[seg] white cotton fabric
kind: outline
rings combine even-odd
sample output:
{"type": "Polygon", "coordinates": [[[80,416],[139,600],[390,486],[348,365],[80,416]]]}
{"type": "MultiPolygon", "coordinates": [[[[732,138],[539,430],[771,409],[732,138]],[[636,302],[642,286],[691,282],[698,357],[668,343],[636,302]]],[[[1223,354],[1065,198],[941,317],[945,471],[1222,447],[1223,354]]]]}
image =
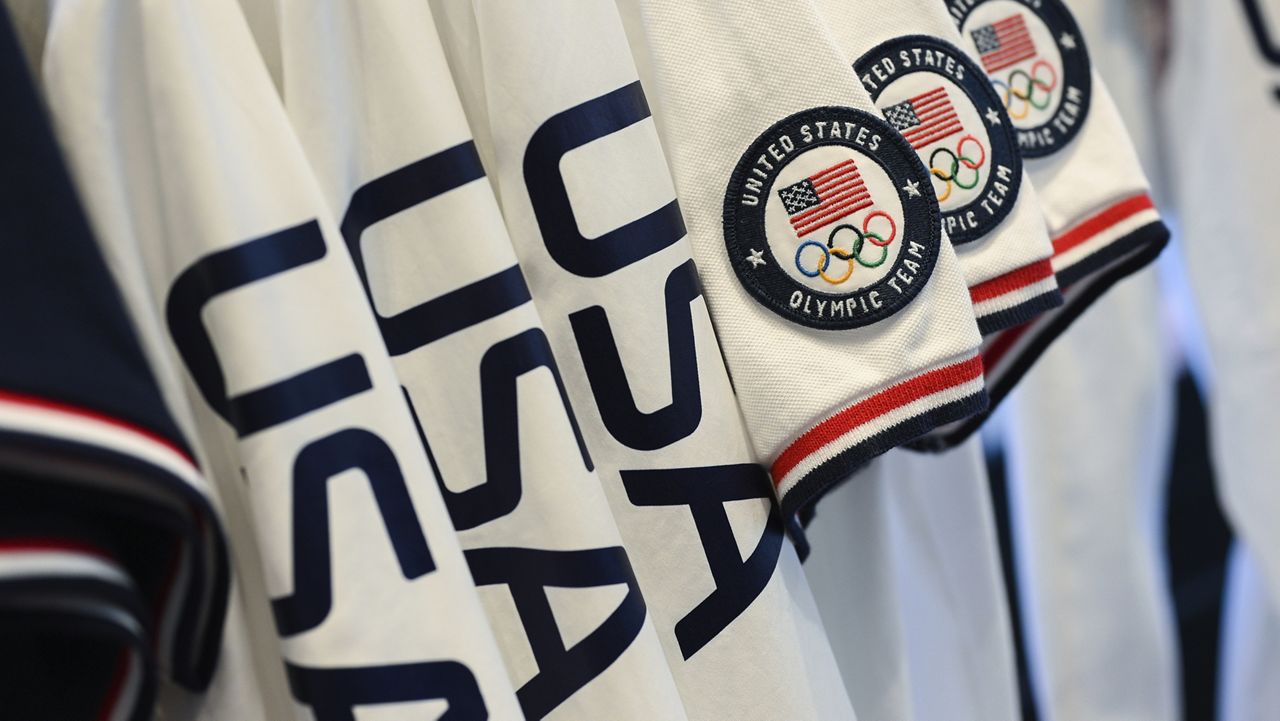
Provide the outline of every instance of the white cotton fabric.
{"type": "Polygon", "coordinates": [[[250,601],[264,613],[253,625],[245,616],[245,597],[241,569],[237,567],[236,582],[233,586],[218,664],[210,686],[205,692],[194,694],[172,684],[162,685],[156,704],[156,717],[168,721],[226,721],[230,719],[249,721],[270,721],[289,717],[293,710],[277,644],[269,635],[270,644],[254,641],[265,637],[257,634],[275,634],[264,597],[258,596],[250,601]]]}
{"type": "Polygon", "coordinates": [[[814,549],[804,566],[850,696],[862,719],[918,719],[913,702],[914,677],[910,674],[904,613],[905,603],[898,581],[893,542],[893,486],[899,479],[887,477],[884,472],[890,453],[827,494],[806,531],[814,549]]]}
{"type": "MultiPolygon", "coordinates": [[[[1046,157],[1025,159],[1026,166],[1034,184],[1051,237],[1055,238],[1075,224],[1118,200],[1148,191],[1149,186],[1122,120],[1103,79],[1095,68],[1092,77],[1092,98],[1090,110],[1078,135],[1069,144],[1046,157]]],[[[976,49],[971,38],[962,37],[962,47],[976,56],[976,49]]],[[[1087,29],[1080,43],[1090,49],[1091,35],[1087,29]]],[[[1057,269],[1061,272],[1065,267],[1059,258],[1057,269]]],[[[953,4],[967,4],[962,0],[949,0],[953,4]]]]}
{"type": "MultiPolygon", "coordinates": [[[[631,502],[625,480],[633,473],[693,469],[711,485],[720,466],[752,466],[757,458],[748,440],[702,297],[664,309],[664,286],[690,265],[690,245],[683,239],[597,278],[568,271],[549,253],[525,178],[526,151],[535,132],[551,119],[637,82],[637,74],[616,6],[607,0],[440,0],[432,5],[463,105],[496,191],[512,240],[552,346],[675,679],[689,719],[799,720],[844,721],[854,717],[794,549],[784,540],[764,587],[728,625],[686,659],[680,644],[681,622],[717,588],[688,505],[648,506],[631,502]],[[625,443],[606,424],[602,409],[628,391],[641,414],[654,414],[675,404],[699,408],[697,425],[671,443],[650,450],[625,443]],[[587,367],[598,367],[600,358],[583,350],[572,319],[604,311],[630,388],[593,389],[587,367]],[[691,318],[698,392],[672,390],[674,371],[669,360],[668,315],[691,318]]],[[[570,194],[573,214],[583,235],[597,236],[670,204],[675,195],[652,120],[645,118],[566,152],[557,169],[570,194]]],[[[723,504],[738,555],[746,559],[779,522],[766,475],[757,467],[758,482],[749,498],[723,504]]]]}
{"type": "MultiPolygon", "coordinates": [[[[1280,264],[1274,241],[1275,188],[1268,171],[1280,164],[1280,145],[1275,136],[1278,108],[1274,93],[1275,71],[1263,56],[1241,2],[1212,7],[1180,0],[1170,5],[1172,27],[1171,56],[1162,105],[1169,168],[1179,216],[1181,245],[1206,342],[1212,388],[1208,398],[1213,459],[1224,509],[1240,538],[1255,558],[1275,608],[1280,610],[1280,529],[1274,521],[1280,511],[1280,487],[1275,482],[1280,450],[1271,432],[1280,422],[1280,311],[1273,292],[1280,264]]],[[[1280,10],[1275,1],[1257,2],[1273,49],[1280,10]]]]}
{"type": "MultiPolygon", "coordinates": [[[[1054,343],[1012,395],[1007,439],[1010,461],[1010,496],[1023,618],[1037,703],[1044,719],[1122,719],[1173,721],[1180,715],[1179,669],[1174,613],[1166,582],[1163,501],[1173,422],[1173,368],[1161,314],[1160,289],[1153,269],[1146,269],[1113,290],[1054,343]]],[[[1072,4],[1099,72],[1124,101],[1118,106],[1139,148],[1154,149],[1158,140],[1151,116],[1152,63],[1142,16],[1134,6],[1095,0],[1078,0],[1072,4]]]]}
{"type": "MultiPolygon", "coordinates": [[[[800,111],[819,106],[847,106],[878,114],[812,3],[765,4],[734,0],[692,3],[675,0],[628,0],[620,4],[632,20],[629,29],[672,172],[717,333],[757,454],[771,465],[803,433],[852,403],[930,369],[972,358],[978,337],[964,281],[950,243],[944,239],[936,266],[922,293],[891,317],[857,330],[813,330],[778,316],[749,295],[735,273],[725,250],[724,199],[731,174],[748,147],[773,123],[800,111]],[[837,382],[817,381],[839,368],[837,382]]],[[[783,498],[799,482],[775,470],[775,481],[783,498]]],[[[838,470],[848,473],[868,459],[860,457],[838,470]]]]}
{"type": "MultiPolygon", "coordinates": [[[[1149,192],[1149,185],[1119,113],[1102,78],[1095,69],[1093,80],[1093,102],[1085,127],[1071,144],[1059,154],[1045,158],[1030,158],[1025,161],[1038,190],[1041,206],[1052,237],[1056,238],[1082,220],[1122,199],[1149,192]]],[[[1071,265],[1070,259],[1056,259],[1055,266],[1059,273],[1071,265]]]]}
{"type": "Polygon", "coordinates": [[[1164,565],[1163,495],[1172,425],[1172,375],[1154,318],[1159,315],[1155,276],[1144,272],[1100,301],[1098,309],[1082,318],[1043,356],[1012,397],[1007,436],[1010,464],[1010,497],[1023,618],[1037,702],[1045,719],[1143,719],[1169,721],[1178,718],[1178,669],[1175,630],[1164,565]]]}
{"type": "Polygon", "coordinates": [[[1218,698],[1218,718],[1224,721],[1267,721],[1280,717],[1280,686],[1275,680],[1280,677],[1280,615],[1271,601],[1267,583],[1255,559],[1244,546],[1237,544],[1229,557],[1219,651],[1218,698]]]}
{"type": "MultiPolygon", "coordinates": [[[[173,721],[218,721],[232,718],[247,721],[266,721],[287,717],[293,711],[263,583],[248,512],[241,506],[229,507],[240,502],[238,495],[219,490],[216,477],[211,473],[213,499],[225,526],[233,573],[218,663],[209,687],[203,693],[193,693],[163,679],[157,694],[157,715],[173,721]],[[268,643],[253,641],[266,638],[268,643]]],[[[161,394],[204,470],[217,460],[209,455],[197,433],[180,366],[170,352],[166,333],[151,307],[150,292],[142,280],[141,257],[113,251],[112,246],[101,245],[123,297],[152,372],[156,375],[161,394]]],[[[9,0],[6,7],[12,14],[37,81],[57,82],[57,77],[44,74],[44,52],[53,15],[59,3],[31,3],[9,0]]]]}
{"type": "MultiPolygon", "coordinates": [[[[236,550],[258,550],[243,566],[259,561],[265,593],[274,599],[292,593],[291,470],[297,451],[311,442],[352,426],[372,431],[394,451],[437,570],[410,583],[400,573],[366,483],[331,483],[332,609],[319,626],[279,642],[259,613],[266,610],[261,595],[251,605],[251,640],[263,660],[265,691],[280,691],[279,659],[311,667],[362,666],[444,659],[461,661],[474,676],[492,719],[522,718],[437,488],[351,262],[237,5],[229,0],[158,2],[93,2],[55,1],[42,71],[56,126],[93,222],[135,318],[153,344],[165,337],[164,354],[183,376],[199,439],[210,456],[211,474],[225,493],[230,527],[252,533],[236,550]],[[311,221],[318,221],[325,252],[319,260],[218,297],[204,309],[203,319],[234,395],[262,387],[336,358],[358,352],[372,381],[372,389],[294,419],[239,438],[200,396],[164,328],[165,302],[175,278],[202,256],[311,221]],[[428,611],[448,607],[447,616],[428,611]]],[[[310,712],[292,700],[282,714],[274,697],[268,704],[270,718],[309,718],[310,712]]]]}
{"type": "MultiPolygon", "coordinates": [[[[335,1],[309,4],[276,3],[284,104],[336,217],[345,217],[360,186],[470,141],[471,135],[436,32],[431,9],[425,4],[360,4],[335,1]]],[[[481,370],[491,353],[511,358],[511,340],[544,338],[542,323],[531,300],[393,358],[398,378],[409,395],[446,487],[455,493],[502,480],[487,475],[488,450],[493,443],[518,447],[521,460],[519,505],[498,518],[458,531],[464,551],[507,547],[551,551],[617,549],[623,544],[598,477],[585,463],[554,377],[546,365],[521,376],[512,412],[518,415],[517,438],[491,438],[484,424],[497,409],[482,409],[482,395],[496,391],[483,385],[481,370]]],[[[488,180],[481,177],[401,211],[367,229],[359,240],[378,315],[389,318],[515,266],[517,260],[488,180]]],[[[685,713],[652,622],[647,620],[623,653],[542,719],[683,719],[685,713]]],[[[529,641],[507,586],[493,584],[479,591],[517,690],[540,674],[554,675],[560,668],[541,668],[531,655],[529,641]]],[[[614,586],[555,590],[562,634],[582,636],[606,620],[621,602],[614,586]]]]}
{"type": "Polygon", "coordinates": [[[1261,23],[1254,28],[1242,2],[1213,7],[1180,0],[1170,3],[1171,56],[1160,110],[1179,113],[1177,119],[1165,115],[1162,129],[1168,142],[1167,163],[1179,215],[1181,248],[1207,348],[1211,446],[1220,499],[1237,535],[1237,547],[1230,562],[1223,622],[1218,710],[1225,721],[1260,721],[1280,715],[1280,698],[1275,681],[1280,669],[1280,543],[1274,521],[1280,500],[1274,481],[1278,455],[1269,429],[1276,426],[1280,319],[1271,289],[1280,266],[1273,245],[1274,190],[1265,169],[1280,160],[1280,144],[1275,140],[1276,113],[1274,66],[1263,56],[1262,38],[1274,49],[1280,7],[1273,0],[1257,2],[1261,23]],[[1231,253],[1221,253],[1216,241],[1231,238],[1231,253]]]}
{"type": "MultiPolygon", "coordinates": [[[[991,403],[988,413],[993,412],[1050,344],[1076,318],[1115,283],[1152,260],[1168,238],[1150,198],[1149,185],[1119,113],[1104,80],[1095,68],[1091,72],[1091,104],[1077,135],[1048,156],[1024,160],[1033,181],[1055,250],[1053,267],[1065,297],[1064,304],[1029,323],[989,337],[983,351],[991,403]]],[[[946,447],[969,437],[987,416],[981,415],[966,423],[955,424],[937,433],[930,443],[935,447],[946,447]]],[[[964,0],[947,0],[948,8],[957,21],[971,3],[964,0]]],[[[977,58],[977,48],[971,36],[963,37],[963,47],[977,58]]],[[[1082,38],[1070,38],[1079,48],[1089,48],[1090,33],[1085,31],[1082,38]]]]}
{"type": "MultiPolygon", "coordinates": [[[[841,0],[819,0],[818,4],[834,39],[850,64],[883,42],[908,35],[931,35],[959,48],[963,39],[946,12],[944,5],[936,0],[860,0],[856,2],[841,0]]],[[[1024,173],[1014,208],[1005,219],[984,237],[955,247],[967,284],[971,288],[1050,258],[1053,252],[1034,186],[1028,174],[1024,173]]],[[[1057,284],[1050,282],[1048,288],[1039,292],[1051,292],[1057,284]]],[[[977,312],[980,317],[990,314],[982,309],[977,312]]]]}
{"type": "Polygon", "coordinates": [[[857,712],[864,718],[930,721],[941,718],[968,721],[1016,721],[1020,716],[1013,643],[981,445],[975,439],[943,455],[925,456],[902,451],[890,452],[826,497],[808,531],[815,550],[805,566],[857,712]]]}

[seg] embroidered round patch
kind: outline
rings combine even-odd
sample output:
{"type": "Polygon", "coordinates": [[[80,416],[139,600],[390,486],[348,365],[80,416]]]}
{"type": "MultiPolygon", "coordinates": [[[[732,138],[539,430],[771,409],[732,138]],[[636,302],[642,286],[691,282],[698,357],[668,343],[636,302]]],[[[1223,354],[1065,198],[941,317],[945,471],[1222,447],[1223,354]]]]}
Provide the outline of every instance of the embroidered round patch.
{"type": "Polygon", "coordinates": [[[905,137],[930,172],[932,189],[941,207],[943,227],[954,245],[981,239],[1010,214],[1022,182],[1022,164],[1011,122],[999,97],[981,68],[963,51],[939,39],[926,36],[906,36],[887,41],[865,54],[853,66],[891,126],[905,137]]]}
{"type": "Polygon", "coordinates": [[[725,240],[730,262],[745,288],[755,299],[784,318],[812,328],[834,330],[863,327],[891,316],[917,296],[932,274],[942,238],[938,207],[930,191],[930,178],[913,148],[885,121],[865,111],[844,107],[820,107],[797,113],[771,126],[745,152],[729,181],[724,208],[725,240]]]}
{"type": "Polygon", "coordinates": [[[1069,143],[1082,128],[1091,104],[1091,72],[1089,58],[1082,35],[1071,13],[1059,0],[947,0],[949,12],[958,25],[968,49],[974,52],[1004,104],[1016,130],[1017,141],[1023,157],[1036,158],[1051,155],[1069,143]]]}

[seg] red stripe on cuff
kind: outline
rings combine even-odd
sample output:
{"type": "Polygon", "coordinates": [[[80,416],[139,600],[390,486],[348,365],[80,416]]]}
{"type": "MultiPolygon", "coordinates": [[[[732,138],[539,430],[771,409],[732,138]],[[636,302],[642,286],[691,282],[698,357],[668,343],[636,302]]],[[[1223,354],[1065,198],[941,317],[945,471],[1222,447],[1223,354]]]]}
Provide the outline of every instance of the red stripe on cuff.
{"type": "MultiPolygon", "coordinates": [[[[1154,208],[1154,204],[1149,195],[1144,193],[1123,200],[1086,219],[1053,240],[1056,257],[1093,238],[1137,214],[1154,208]]],[[[1016,342],[1031,328],[1031,322],[1002,331],[984,351],[983,356],[988,367],[995,367],[1016,342]]]]}
{"type": "Polygon", "coordinates": [[[1035,284],[1043,281],[1053,276],[1054,272],[1050,259],[1045,259],[1006,274],[979,284],[970,289],[972,302],[977,303],[993,299],[1035,284]]]}
{"type": "Polygon", "coordinates": [[[805,433],[783,451],[771,468],[775,485],[804,460],[850,431],[892,411],[925,397],[974,380],[983,375],[983,364],[980,355],[969,360],[933,370],[899,383],[852,405],[823,421],[805,433]]]}
{"type": "Polygon", "coordinates": [[[0,554],[8,553],[33,552],[67,552],[91,556],[113,562],[114,558],[107,551],[83,542],[63,538],[49,537],[17,537],[15,538],[0,538],[0,554]]]}
{"type": "Polygon", "coordinates": [[[1060,255],[1104,232],[1114,226],[1141,212],[1154,209],[1154,204],[1148,194],[1141,194],[1124,200],[1109,207],[1080,223],[1053,240],[1055,255],[1060,255]]]}
{"type": "Polygon", "coordinates": [[[986,366],[994,368],[1017,341],[1023,335],[1031,328],[1033,321],[1029,321],[1021,325],[1007,329],[994,336],[994,340],[984,351],[982,355],[986,366]]]}
{"type": "Polygon", "coordinates": [[[77,416],[81,418],[106,424],[142,437],[167,448],[177,454],[189,464],[195,466],[193,459],[183,450],[171,440],[154,432],[115,417],[99,412],[39,397],[0,390],[0,403],[7,403],[77,416]]]}

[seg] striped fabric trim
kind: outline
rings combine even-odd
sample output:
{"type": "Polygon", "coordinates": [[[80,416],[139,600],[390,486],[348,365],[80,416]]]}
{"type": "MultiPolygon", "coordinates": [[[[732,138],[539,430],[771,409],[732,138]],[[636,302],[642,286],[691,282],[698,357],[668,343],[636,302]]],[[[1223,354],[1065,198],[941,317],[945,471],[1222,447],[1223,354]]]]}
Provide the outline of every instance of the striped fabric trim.
{"type": "Polygon", "coordinates": [[[229,579],[229,563],[221,525],[205,492],[206,483],[190,456],[178,445],[146,429],[102,413],[35,396],[0,390],[0,434],[11,453],[10,462],[43,464],[70,463],[74,471],[68,482],[83,485],[87,499],[104,493],[145,506],[148,512],[171,516],[190,530],[177,539],[177,552],[156,611],[156,650],[162,664],[171,669],[175,680],[194,690],[202,690],[210,681],[225,617],[229,579]],[[95,474],[93,468],[110,469],[109,473],[95,474]]]}
{"type": "Polygon", "coordinates": [[[1076,223],[1054,239],[1055,256],[1052,263],[1065,300],[1060,307],[1021,325],[1004,330],[985,339],[982,354],[991,401],[987,411],[951,424],[909,445],[915,450],[940,451],[962,443],[979,428],[1056,338],[1114,284],[1151,263],[1168,243],[1169,234],[1148,194],[1142,193],[1122,199],[1076,223]]]}
{"type": "MultiPolygon", "coordinates": [[[[1053,266],[1058,276],[1073,275],[1072,269],[1087,262],[1103,249],[1143,227],[1161,220],[1151,198],[1146,194],[1140,194],[1126,199],[1107,208],[1070,228],[1053,240],[1054,251],[1053,266]]],[[[1070,286],[1072,282],[1061,282],[1062,286],[1070,286]]]]}
{"type": "Polygon", "coordinates": [[[787,447],[772,464],[771,474],[785,513],[803,508],[824,492],[830,483],[809,483],[814,477],[824,480],[833,476],[832,483],[849,474],[876,456],[931,429],[934,425],[921,429],[913,420],[929,416],[933,424],[949,422],[973,412],[974,407],[985,403],[982,359],[975,356],[966,360],[932,369],[855,402],[818,423],[787,447]],[[937,410],[958,404],[956,415],[941,420],[933,416],[937,410]]]}
{"type": "Polygon", "coordinates": [[[1041,313],[1060,306],[1063,301],[1051,260],[1044,259],[970,288],[971,298],[980,329],[984,336],[1027,322],[1041,313]]]}
{"type": "MultiPolygon", "coordinates": [[[[154,662],[146,649],[150,632],[137,591],[126,572],[108,551],[80,540],[53,536],[0,538],[0,628],[18,628],[27,633],[81,634],[93,638],[107,638],[120,644],[119,657],[109,685],[99,703],[95,721],[143,721],[151,716],[155,695],[154,662]]],[[[75,685],[68,685],[67,692],[72,693],[75,685]]]]}
{"type": "MultiPolygon", "coordinates": [[[[1112,205],[1068,229],[1053,240],[1054,254],[1052,264],[1056,276],[1071,271],[1081,265],[1088,265],[1089,257],[1150,223],[1159,221],[1159,216],[1149,195],[1139,194],[1112,205]]],[[[1002,359],[1019,355],[1011,352],[1033,328],[1034,323],[1010,330],[984,347],[983,356],[990,376],[1000,368],[1002,359]]]]}
{"type": "Polygon", "coordinates": [[[83,440],[126,450],[160,467],[197,487],[204,485],[194,461],[175,443],[146,429],[101,413],[38,397],[0,390],[0,425],[33,432],[47,431],[48,435],[63,435],[70,430],[83,440]]]}
{"type": "Polygon", "coordinates": [[[117,585],[123,588],[132,588],[132,582],[113,556],[107,550],[83,541],[56,536],[23,536],[19,537],[0,537],[0,582],[53,576],[93,579],[117,585]]]}

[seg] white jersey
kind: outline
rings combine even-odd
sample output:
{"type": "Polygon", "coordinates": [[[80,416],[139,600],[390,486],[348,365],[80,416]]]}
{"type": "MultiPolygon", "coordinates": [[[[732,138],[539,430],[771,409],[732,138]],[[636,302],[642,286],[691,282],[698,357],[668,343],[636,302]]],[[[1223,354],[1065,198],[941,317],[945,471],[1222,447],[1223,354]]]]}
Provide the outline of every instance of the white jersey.
{"type": "Polygon", "coordinates": [[[1096,718],[1105,713],[1122,713],[1125,718],[1176,719],[1178,706],[1177,653],[1172,602],[1167,589],[1162,515],[1173,410],[1173,375],[1159,331],[1159,294],[1155,276],[1149,270],[1137,275],[1099,301],[1097,310],[1080,319],[1048,350],[1011,396],[1006,437],[1009,460],[1010,505],[1030,669],[1040,710],[1048,718],[1096,718]]]}
{"type": "Polygon", "coordinates": [[[1225,589],[1220,651],[1218,718],[1224,721],[1264,721],[1280,717],[1280,686],[1274,682],[1280,672],[1280,616],[1271,600],[1268,584],[1256,560],[1244,545],[1236,544],[1230,556],[1227,573],[1228,582],[1225,589]]]}
{"type": "Polygon", "coordinates": [[[1280,507],[1280,491],[1275,482],[1280,453],[1271,431],[1280,419],[1275,401],[1280,389],[1280,314],[1276,308],[1274,282],[1280,263],[1275,244],[1275,190],[1267,170],[1280,161],[1280,145],[1274,134],[1280,115],[1280,3],[1275,0],[1232,0],[1211,5],[1178,0],[1169,3],[1171,28],[1170,59],[1164,90],[1165,152],[1180,223],[1179,241],[1207,346],[1209,378],[1208,409],[1215,472],[1224,509],[1242,546],[1231,566],[1223,650],[1222,718],[1234,721],[1273,718],[1280,710],[1274,680],[1280,673],[1280,540],[1274,520],[1280,507]],[[1222,237],[1232,241],[1226,252],[1215,243],[1222,237]]]}
{"type": "Polygon", "coordinates": [[[980,337],[960,266],[944,230],[929,174],[908,142],[883,119],[809,1],[780,7],[736,0],[692,4],[631,0],[633,40],[645,77],[720,341],[756,452],[769,464],[785,518],[792,519],[868,460],[937,426],[981,411],[986,401],[976,349],[980,337]]]}
{"type": "Polygon", "coordinates": [[[359,270],[438,479],[526,719],[683,719],[683,708],[573,407],[471,136],[427,5],[326,2],[305,6],[281,2],[275,23],[285,104],[359,270]]]}
{"type": "Polygon", "coordinates": [[[958,46],[962,37],[938,0],[866,0],[857,3],[821,0],[819,5],[837,43],[886,118],[908,140],[930,172],[930,186],[939,203],[945,228],[960,260],[981,332],[986,335],[1023,323],[1063,303],[1050,260],[1053,252],[1033,184],[1025,174],[1012,120],[981,66],[958,46]]]}
{"type": "Polygon", "coordinates": [[[571,0],[501,2],[446,0],[433,4],[459,90],[525,275],[690,719],[849,719],[854,718],[793,549],[786,541],[769,482],[748,440],[708,315],[681,213],[618,14],[612,2],[571,0]]]}
{"type": "Polygon", "coordinates": [[[1171,58],[1165,89],[1167,151],[1188,274],[1206,336],[1212,384],[1209,401],[1213,454],[1225,510],[1262,569],[1276,607],[1280,609],[1280,538],[1273,520],[1280,505],[1280,489],[1274,481],[1280,449],[1265,429],[1276,427],[1280,386],[1280,317],[1272,291],[1280,259],[1274,248],[1274,191],[1264,169],[1280,161],[1280,144],[1273,136],[1280,109],[1280,6],[1273,0],[1234,0],[1210,7],[1180,0],[1170,5],[1172,29],[1171,58]],[[1233,238],[1230,253],[1215,248],[1214,238],[1233,238]]]}
{"type": "Polygon", "coordinates": [[[1019,146],[1036,189],[1054,247],[1053,268],[1065,298],[1063,305],[1029,322],[987,338],[982,353],[992,403],[987,412],[937,432],[921,447],[940,448],[959,442],[978,429],[1055,338],[1111,286],[1151,262],[1165,246],[1169,236],[1151,199],[1148,183],[1107,87],[1090,62],[1087,34],[1083,33],[1063,0],[946,0],[947,9],[962,34],[963,46],[981,64],[1004,101],[1017,131],[1019,146]]]}
{"type": "MultiPolygon", "coordinates": [[[[1101,718],[1177,719],[1180,711],[1175,613],[1165,578],[1164,493],[1173,424],[1174,366],[1169,357],[1155,267],[1148,267],[1111,291],[1048,348],[1011,397],[1006,439],[1009,456],[1010,510],[1030,671],[1041,715],[1047,718],[1101,718]]],[[[1090,42],[1091,57],[1110,90],[1148,169],[1158,172],[1157,132],[1153,125],[1155,51],[1140,3],[1117,3],[1106,0],[1072,0],[1071,7],[1090,42]]]]}
{"type": "Polygon", "coordinates": [[[1015,721],[1020,718],[1011,628],[990,502],[988,480],[980,443],[975,439],[942,455],[921,455],[898,449],[885,455],[825,499],[808,529],[814,550],[805,567],[859,716],[875,719],[982,721],[1015,721]]]}
{"type": "Polygon", "coordinates": [[[55,3],[44,66],[48,97],[78,182],[114,268],[133,290],[128,299],[137,322],[166,344],[166,354],[184,374],[193,414],[216,481],[248,511],[292,698],[289,713],[301,719],[349,719],[359,707],[397,703],[468,718],[518,719],[522,717],[436,483],[354,267],[236,4],[231,0],[151,3],[63,1],[55,3]]]}

